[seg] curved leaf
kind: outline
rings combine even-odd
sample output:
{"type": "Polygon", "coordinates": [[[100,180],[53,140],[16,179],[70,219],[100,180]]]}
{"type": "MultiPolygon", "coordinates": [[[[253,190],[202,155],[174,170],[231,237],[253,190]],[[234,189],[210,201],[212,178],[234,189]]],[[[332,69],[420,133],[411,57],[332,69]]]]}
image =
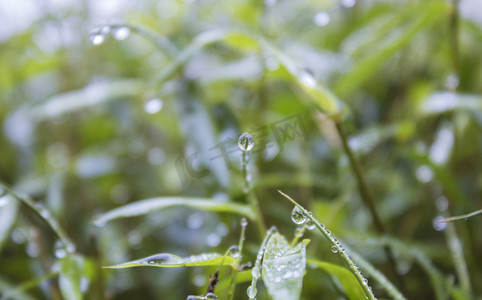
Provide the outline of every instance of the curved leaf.
{"type": "Polygon", "coordinates": [[[211,211],[233,213],[242,215],[250,218],[254,218],[254,214],[252,210],[249,206],[230,202],[219,202],[212,199],[206,198],[169,197],[159,197],[150,199],[142,200],[135,202],[116,208],[97,217],[94,223],[97,225],[102,225],[111,220],[120,218],[131,217],[142,215],[152,212],[175,206],[181,206],[211,211]]]}
{"type": "Polygon", "coordinates": [[[315,266],[318,268],[323,270],[335,278],[338,283],[339,283],[349,299],[354,300],[363,299],[365,298],[365,294],[354,275],[347,269],[343,267],[333,264],[326,262],[316,260],[312,259],[308,259],[307,262],[310,266],[315,266]]]}
{"type": "Polygon", "coordinates": [[[233,265],[236,261],[236,259],[230,256],[225,256],[215,253],[209,253],[197,255],[190,256],[185,258],[182,258],[176,255],[168,253],[161,253],[153,255],[147,257],[113,266],[108,266],[103,268],[118,269],[142,266],[155,267],[183,267],[202,266],[206,266],[233,265]]]}

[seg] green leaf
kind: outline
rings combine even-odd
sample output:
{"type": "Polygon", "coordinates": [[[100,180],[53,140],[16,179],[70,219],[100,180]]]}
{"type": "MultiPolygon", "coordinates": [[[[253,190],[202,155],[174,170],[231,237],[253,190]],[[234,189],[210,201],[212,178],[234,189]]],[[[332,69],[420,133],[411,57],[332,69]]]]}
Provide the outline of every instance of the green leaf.
{"type": "Polygon", "coordinates": [[[93,273],[92,263],[83,258],[82,256],[73,254],[65,257],[59,260],[60,264],[59,285],[62,294],[65,299],[77,300],[78,299],[83,299],[83,295],[87,292],[93,273]]]}
{"type": "Polygon", "coordinates": [[[274,232],[268,242],[264,254],[262,271],[263,277],[263,281],[267,288],[269,294],[273,299],[296,300],[300,298],[303,279],[306,269],[306,245],[305,241],[291,248],[285,237],[276,232],[274,232]]]}
{"type": "Polygon", "coordinates": [[[293,78],[296,83],[305,93],[310,101],[311,101],[322,111],[332,117],[342,117],[347,111],[346,106],[327,88],[324,85],[317,81],[313,74],[312,74],[286,54],[269,42],[265,40],[260,40],[264,48],[275,57],[276,57],[293,78]]]}
{"type": "Polygon", "coordinates": [[[239,214],[254,219],[254,214],[252,210],[249,206],[230,202],[219,202],[212,199],[206,198],[169,197],[158,197],[160,198],[155,198],[137,201],[114,209],[97,217],[94,223],[100,226],[111,220],[121,218],[137,216],[164,209],[176,206],[181,206],[204,210],[239,214]]]}
{"type": "MultiPolygon", "coordinates": [[[[252,277],[252,271],[250,270],[245,270],[247,271],[238,272],[237,275],[236,280],[236,284],[245,283],[251,281],[252,277]]],[[[217,286],[216,291],[222,291],[229,288],[230,287],[231,279],[232,275],[220,282],[217,286]]]]}
{"type": "Polygon", "coordinates": [[[384,63],[403,47],[410,42],[417,33],[440,20],[445,15],[448,10],[448,5],[440,1],[429,1],[420,6],[415,15],[410,15],[409,24],[391,31],[389,35],[379,44],[375,51],[372,51],[358,62],[355,65],[346,75],[341,78],[333,88],[336,94],[343,97],[353,91],[366,81],[382,67],[384,63]]]}
{"type": "Polygon", "coordinates": [[[109,101],[137,95],[144,91],[144,85],[140,80],[127,79],[108,82],[104,82],[92,83],[81,89],[54,96],[30,108],[29,112],[34,119],[38,121],[53,118],[85,108],[109,101]]]}
{"type": "Polygon", "coordinates": [[[3,245],[8,238],[9,237],[9,233],[16,219],[18,208],[18,202],[14,199],[8,194],[4,194],[6,195],[0,196],[0,251],[3,245]]]}
{"type": "Polygon", "coordinates": [[[307,262],[308,264],[316,267],[323,270],[332,276],[338,282],[348,298],[352,300],[365,299],[365,294],[352,272],[345,268],[337,265],[326,262],[316,260],[312,259],[308,259],[307,262]]]}
{"type": "Polygon", "coordinates": [[[482,95],[476,95],[460,94],[453,92],[445,91],[447,92],[437,92],[431,95],[423,101],[421,103],[419,108],[422,113],[427,114],[438,114],[446,112],[459,110],[468,111],[482,111],[482,95]]]}
{"type": "Polygon", "coordinates": [[[153,255],[147,257],[113,266],[108,266],[103,268],[118,269],[142,266],[155,267],[182,267],[205,266],[214,266],[225,265],[232,266],[236,261],[236,259],[230,256],[225,256],[215,253],[209,253],[197,255],[190,256],[185,258],[182,258],[176,255],[168,253],[161,253],[153,255]]]}

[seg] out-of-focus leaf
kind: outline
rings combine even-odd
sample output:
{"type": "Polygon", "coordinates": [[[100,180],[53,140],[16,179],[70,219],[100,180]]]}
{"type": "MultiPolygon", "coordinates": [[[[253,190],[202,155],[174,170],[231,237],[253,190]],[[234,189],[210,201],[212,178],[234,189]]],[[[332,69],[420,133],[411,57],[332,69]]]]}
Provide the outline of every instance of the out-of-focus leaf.
{"type": "Polygon", "coordinates": [[[60,116],[81,109],[109,101],[123,98],[138,95],[144,91],[144,85],[140,80],[127,79],[108,82],[100,82],[92,83],[81,89],[54,96],[42,102],[31,107],[29,113],[35,120],[40,121],[60,116]]]}
{"type": "Polygon", "coordinates": [[[415,34],[433,24],[444,17],[448,11],[449,6],[445,3],[440,1],[429,1],[418,8],[416,16],[411,16],[409,24],[392,32],[383,43],[378,46],[377,49],[371,52],[367,56],[363,58],[337,82],[333,89],[338,96],[343,97],[353,91],[370,78],[371,75],[377,72],[388,59],[400,49],[411,41],[415,34]]]}
{"type": "MultiPolygon", "coordinates": [[[[236,278],[236,284],[245,283],[251,281],[252,277],[252,273],[251,269],[246,271],[238,272],[236,278]]],[[[231,276],[230,276],[218,284],[216,289],[217,291],[221,291],[226,289],[230,287],[231,280],[231,276]]]]}
{"type": "Polygon", "coordinates": [[[59,261],[60,265],[59,286],[62,294],[65,299],[73,299],[71,300],[83,299],[83,295],[87,292],[93,273],[92,263],[91,263],[79,255],[73,254],[60,259],[59,261]]]}
{"type": "Polygon", "coordinates": [[[425,114],[437,114],[452,111],[458,110],[473,111],[482,111],[482,95],[477,95],[459,94],[454,92],[447,91],[443,92],[437,92],[433,94],[420,103],[420,111],[425,114]]]}
{"type": "Polygon", "coordinates": [[[237,32],[232,32],[228,34],[227,34],[224,40],[227,44],[237,49],[239,49],[245,51],[253,51],[258,49],[259,48],[259,44],[256,39],[255,39],[249,35],[243,33],[237,32]]]}
{"type": "Polygon", "coordinates": [[[263,47],[270,53],[279,60],[279,61],[291,75],[299,87],[307,94],[309,99],[323,112],[332,117],[342,117],[345,112],[346,114],[346,108],[342,102],[326,87],[316,80],[314,74],[304,66],[300,66],[294,60],[272,44],[266,40],[261,40],[263,47]]]}
{"type": "Polygon", "coordinates": [[[363,290],[355,277],[352,272],[345,268],[337,265],[326,262],[321,261],[312,259],[308,259],[307,264],[311,266],[315,266],[318,268],[323,270],[332,276],[335,280],[341,287],[346,294],[347,298],[352,300],[365,299],[365,294],[363,290]]]}
{"type": "MultiPolygon", "coordinates": [[[[9,194],[5,194],[2,196],[0,196],[0,251],[3,245],[7,239],[9,235],[10,230],[12,227],[16,219],[18,208],[18,201],[14,200],[9,194]]],[[[2,193],[1,190],[2,189],[0,186],[0,194],[2,193]]]]}
{"type": "Polygon", "coordinates": [[[267,244],[265,249],[262,268],[263,280],[267,288],[269,294],[273,299],[296,300],[300,298],[303,279],[306,269],[306,240],[291,248],[285,237],[276,232],[272,234],[267,244]]]}
{"type": "Polygon", "coordinates": [[[170,207],[181,206],[211,211],[233,213],[242,215],[250,218],[254,218],[254,214],[252,210],[249,206],[230,202],[221,202],[206,198],[169,197],[162,197],[158,198],[155,198],[138,201],[114,209],[97,217],[94,222],[100,225],[114,219],[137,216],[164,209],[170,207]]]}
{"type": "MultiPolygon", "coordinates": [[[[8,281],[2,278],[0,278],[0,292],[1,292],[0,296],[1,296],[0,300],[10,300],[8,299],[17,300],[34,300],[35,298],[27,294],[24,289],[14,285],[8,281]]],[[[37,278],[33,279],[37,281],[37,278]]]]}
{"type": "Polygon", "coordinates": [[[117,269],[121,268],[140,267],[138,266],[160,267],[182,267],[205,266],[218,266],[220,265],[229,266],[233,265],[236,261],[236,259],[230,256],[225,256],[215,253],[208,253],[197,255],[190,256],[185,258],[182,258],[176,255],[168,253],[161,253],[153,255],[140,259],[120,264],[113,266],[108,266],[103,268],[117,269]]]}

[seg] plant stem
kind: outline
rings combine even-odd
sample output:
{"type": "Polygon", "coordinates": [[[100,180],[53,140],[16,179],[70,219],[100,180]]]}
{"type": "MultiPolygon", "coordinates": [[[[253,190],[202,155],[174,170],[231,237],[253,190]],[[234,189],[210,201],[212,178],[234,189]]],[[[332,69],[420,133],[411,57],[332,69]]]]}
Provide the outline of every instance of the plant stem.
{"type": "Polygon", "coordinates": [[[301,237],[302,237],[307,228],[306,225],[302,225],[304,226],[302,227],[297,231],[295,236],[292,241],[290,246],[293,248],[301,237]]]}
{"type": "Polygon", "coordinates": [[[29,280],[17,286],[15,289],[9,290],[0,298],[0,300],[13,299],[17,296],[21,295],[24,292],[28,290],[37,286],[44,281],[55,277],[59,275],[59,272],[50,272],[43,275],[29,280]]]}
{"type": "Polygon", "coordinates": [[[233,266],[233,273],[231,276],[230,286],[228,294],[227,300],[231,300],[233,299],[236,286],[236,280],[240,265],[242,257],[242,254],[245,237],[245,231],[247,223],[245,218],[244,221],[241,221],[241,232],[238,244],[239,253],[240,253],[238,258],[233,266]]]}
{"type": "Polygon", "coordinates": [[[72,244],[70,240],[64,231],[60,226],[56,219],[54,219],[50,212],[42,206],[36,204],[30,197],[26,196],[21,196],[11,188],[4,183],[0,182],[0,187],[2,188],[15,199],[25,204],[39,215],[49,226],[52,230],[58,237],[64,246],[70,245],[72,244]]]}
{"type": "Polygon", "coordinates": [[[266,228],[258,201],[256,197],[251,189],[251,186],[248,171],[247,173],[248,157],[248,151],[243,151],[242,161],[242,165],[244,182],[244,192],[247,199],[251,207],[255,214],[255,218],[253,221],[256,223],[258,232],[260,239],[264,236],[266,232],[266,228]]]}
{"type": "MultiPolygon", "coordinates": [[[[458,7],[459,3],[459,0],[452,0],[452,9],[450,17],[450,38],[451,50],[452,62],[455,75],[460,79],[460,70],[459,47],[459,11],[458,7]]],[[[454,89],[457,90],[457,88],[454,89]]]]}
{"type": "Polygon", "coordinates": [[[445,218],[442,220],[438,221],[438,223],[445,223],[454,221],[464,219],[466,219],[477,215],[482,214],[482,209],[478,209],[480,210],[477,210],[467,214],[456,216],[445,218]]]}
{"type": "MultiPolygon", "coordinates": [[[[368,187],[360,164],[353,152],[348,144],[348,140],[342,124],[340,122],[336,122],[336,128],[341,139],[344,150],[349,159],[351,167],[355,175],[360,195],[363,202],[368,208],[370,212],[374,226],[378,233],[382,235],[387,235],[387,231],[383,222],[380,217],[373,197],[368,187]]],[[[402,290],[406,291],[404,280],[396,271],[396,264],[393,252],[390,246],[387,245],[383,248],[387,258],[390,268],[402,290]]]]}
{"type": "Polygon", "coordinates": [[[322,234],[332,245],[336,251],[341,257],[345,262],[361,286],[369,300],[373,300],[377,300],[367,282],[366,278],[364,278],[359,269],[353,262],[346,250],[341,244],[340,241],[336,240],[326,228],[317,220],[303,207],[290,197],[282,192],[278,190],[278,192],[290,201],[301,210],[306,217],[311,220],[322,234]]]}

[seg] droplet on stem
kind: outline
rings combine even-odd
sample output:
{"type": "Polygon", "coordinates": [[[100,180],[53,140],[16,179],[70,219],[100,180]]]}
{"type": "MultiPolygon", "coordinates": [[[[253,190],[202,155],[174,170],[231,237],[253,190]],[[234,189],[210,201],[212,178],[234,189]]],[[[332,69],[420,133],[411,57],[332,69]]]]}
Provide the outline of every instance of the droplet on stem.
{"type": "Polygon", "coordinates": [[[307,218],[303,212],[296,206],[295,206],[291,213],[291,218],[294,223],[299,225],[305,223],[307,219],[307,218]]]}
{"type": "Polygon", "coordinates": [[[250,299],[254,299],[256,297],[257,293],[257,289],[256,287],[251,285],[252,286],[249,286],[247,290],[247,294],[250,299]]]}
{"type": "Polygon", "coordinates": [[[230,256],[234,258],[236,258],[240,256],[240,250],[238,246],[231,246],[228,251],[229,255],[230,256]]]}
{"type": "Polygon", "coordinates": [[[130,34],[130,30],[129,28],[125,26],[120,26],[122,27],[117,27],[112,30],[112,36],[117,40],[123,40],[127,38],[130,34]]]}
{"type": "Polygon", "coordinates": [[[245,132],[239,137],[238,142],[238,146],[241,150],[246,152],[251,150],[254,146],[254,140],[252,136],[247,132],[245,132]]]}
{"type": "Polygon", "coordinates": [[[306,227],[308,230],[312,230],[316,227],[315,223],[311,220],[308,220],[306,223],[306,227]]]}

